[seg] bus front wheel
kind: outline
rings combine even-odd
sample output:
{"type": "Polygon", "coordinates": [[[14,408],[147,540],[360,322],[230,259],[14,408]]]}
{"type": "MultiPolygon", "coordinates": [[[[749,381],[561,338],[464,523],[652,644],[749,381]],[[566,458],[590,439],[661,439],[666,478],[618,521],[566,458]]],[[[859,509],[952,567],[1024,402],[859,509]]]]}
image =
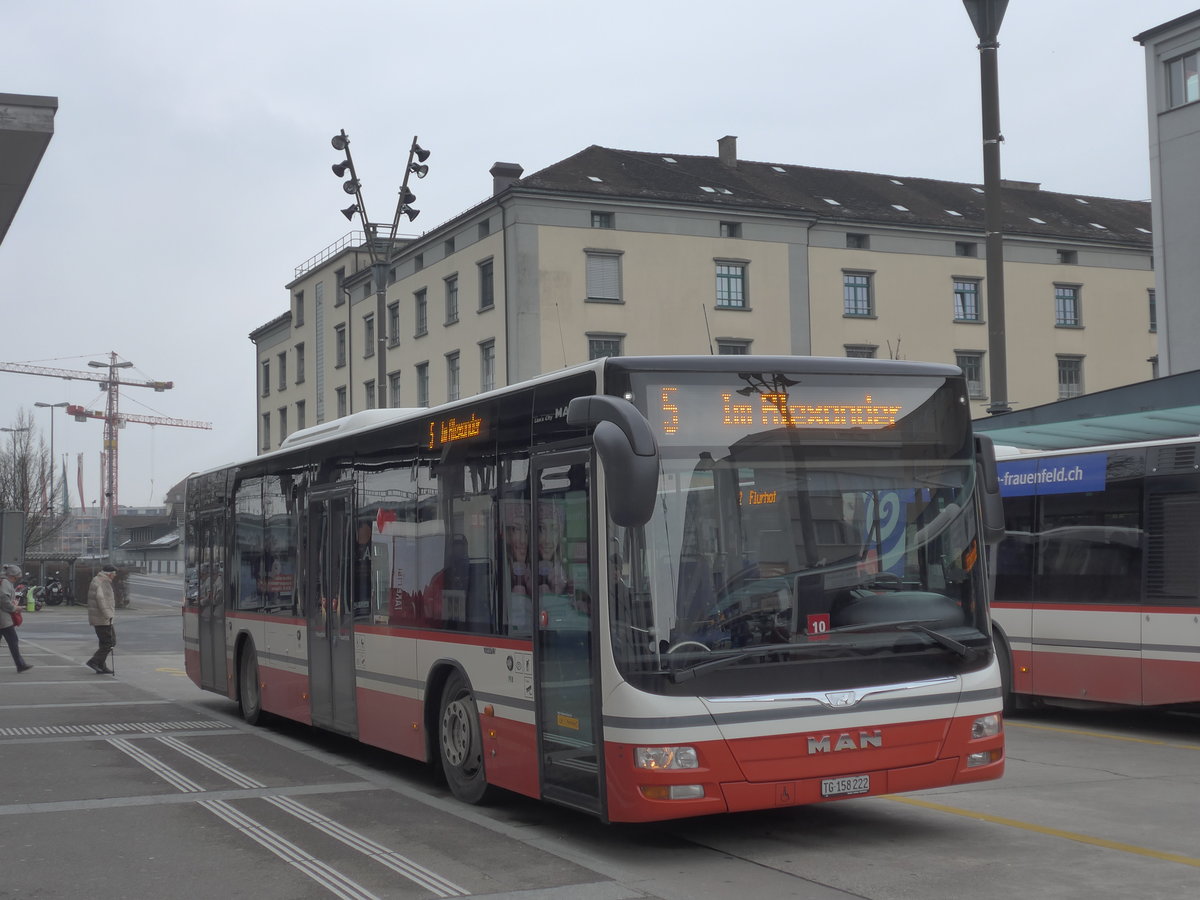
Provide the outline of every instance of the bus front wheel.
{"type": "Polygon", "coordinates": [[[475,699],[463,675],[456,671],[449,676],[442,694],[439,721],[439,749],[441,764],[447,783],[455,797],[467,803],[476,804],[484,802],[490,793],[484,768],[482,739],[475,699]]]}

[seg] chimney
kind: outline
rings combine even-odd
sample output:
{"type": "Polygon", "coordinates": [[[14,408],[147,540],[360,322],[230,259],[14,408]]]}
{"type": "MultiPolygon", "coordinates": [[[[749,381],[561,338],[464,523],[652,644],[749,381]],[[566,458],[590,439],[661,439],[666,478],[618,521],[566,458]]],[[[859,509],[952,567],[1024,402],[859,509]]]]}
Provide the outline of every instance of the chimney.
{"type": "Polygon", "coordinates": [[[718,153],[719,159],[722,164],[731,168],[737,168],[737,136],[727,135],[718,140],[718,153]]]}
{"type": "Polygon", "coordinates": [[[523,173],[523,168],[518,163],[495,162],[489,172],[493,178],[493,196],[500,194],[520,178],[523,173]]]}

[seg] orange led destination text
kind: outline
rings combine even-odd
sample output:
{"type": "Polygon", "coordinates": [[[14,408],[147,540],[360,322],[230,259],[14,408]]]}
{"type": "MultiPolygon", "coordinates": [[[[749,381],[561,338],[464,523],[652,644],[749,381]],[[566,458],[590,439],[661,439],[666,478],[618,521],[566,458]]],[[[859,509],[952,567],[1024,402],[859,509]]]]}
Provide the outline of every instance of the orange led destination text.
{"type": "Polygon", "coordinates": [[[786,394],[768,393],[760,395],[757,404],[732,401],[732,392],[722,393],[723,425],[861,427],[882,427],[894,425],[901,407],[897,405],[874,405],[869,394],[861,404],[817,404],[789,403],[786,394]]]}
{"type": "Polygon", "coordinates": [[[429,448],[477,437],[482,433],[483,425],[483,420],[473,413],[468,419],[461,421],[453,417],[439,421],[430,421],[428,426],[429,430],[429,448]]]}

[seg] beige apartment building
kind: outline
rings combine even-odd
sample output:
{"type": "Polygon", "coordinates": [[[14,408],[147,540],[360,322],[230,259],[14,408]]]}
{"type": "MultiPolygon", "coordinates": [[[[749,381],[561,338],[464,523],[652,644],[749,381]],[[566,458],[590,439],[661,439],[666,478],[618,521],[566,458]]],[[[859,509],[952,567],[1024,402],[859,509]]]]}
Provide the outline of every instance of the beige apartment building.
{"type": "MultiPolygon", "coordinates": [[[[290,432],[377,406],[421,407],[461,398],[602,355],[744,353],[890,357],[958,363],[967,375],[977,417],[988,406],[984,202],[981,185],[738,160],[735,137],[725,137],[711,158],[590,147],[525,178],[517,164],[496,163],[491,196],[454,219],[390,248],[385,322],[376,323],[377,300],[362,233],[346,237],[298,267],[289,289],[291,309],[249,335],[256,348],[260,450],[275,449],[290,432]],[[386,384],[379,386],[376,329],[386,329],[386,384]]],[[[1156,351],[1150,203],[1047,192],[1030,183],[1005,182],[1005,284],[1009,402],[1016,410],[1154,377],[1156,351]]]]}

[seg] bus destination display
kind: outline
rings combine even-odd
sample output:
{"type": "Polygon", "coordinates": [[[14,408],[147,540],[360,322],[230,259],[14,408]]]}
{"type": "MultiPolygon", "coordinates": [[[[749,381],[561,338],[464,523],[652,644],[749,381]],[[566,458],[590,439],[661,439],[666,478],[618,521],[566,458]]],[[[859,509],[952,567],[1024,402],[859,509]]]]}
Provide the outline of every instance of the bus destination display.
{"type": "Polygon", "coordinates": [[[881,402],[870,392],[859,393],[847,386],[818,386],[780,391],[769,390],[746,392],[726,386],[695,384],[660,384],[649,387],[649,420],[659,440],[669,443],[703,443],[713,440],[725,442],[760,431],[782,428],[877,429],[895,426],[904,406],[886,401],[881,402]]]}

